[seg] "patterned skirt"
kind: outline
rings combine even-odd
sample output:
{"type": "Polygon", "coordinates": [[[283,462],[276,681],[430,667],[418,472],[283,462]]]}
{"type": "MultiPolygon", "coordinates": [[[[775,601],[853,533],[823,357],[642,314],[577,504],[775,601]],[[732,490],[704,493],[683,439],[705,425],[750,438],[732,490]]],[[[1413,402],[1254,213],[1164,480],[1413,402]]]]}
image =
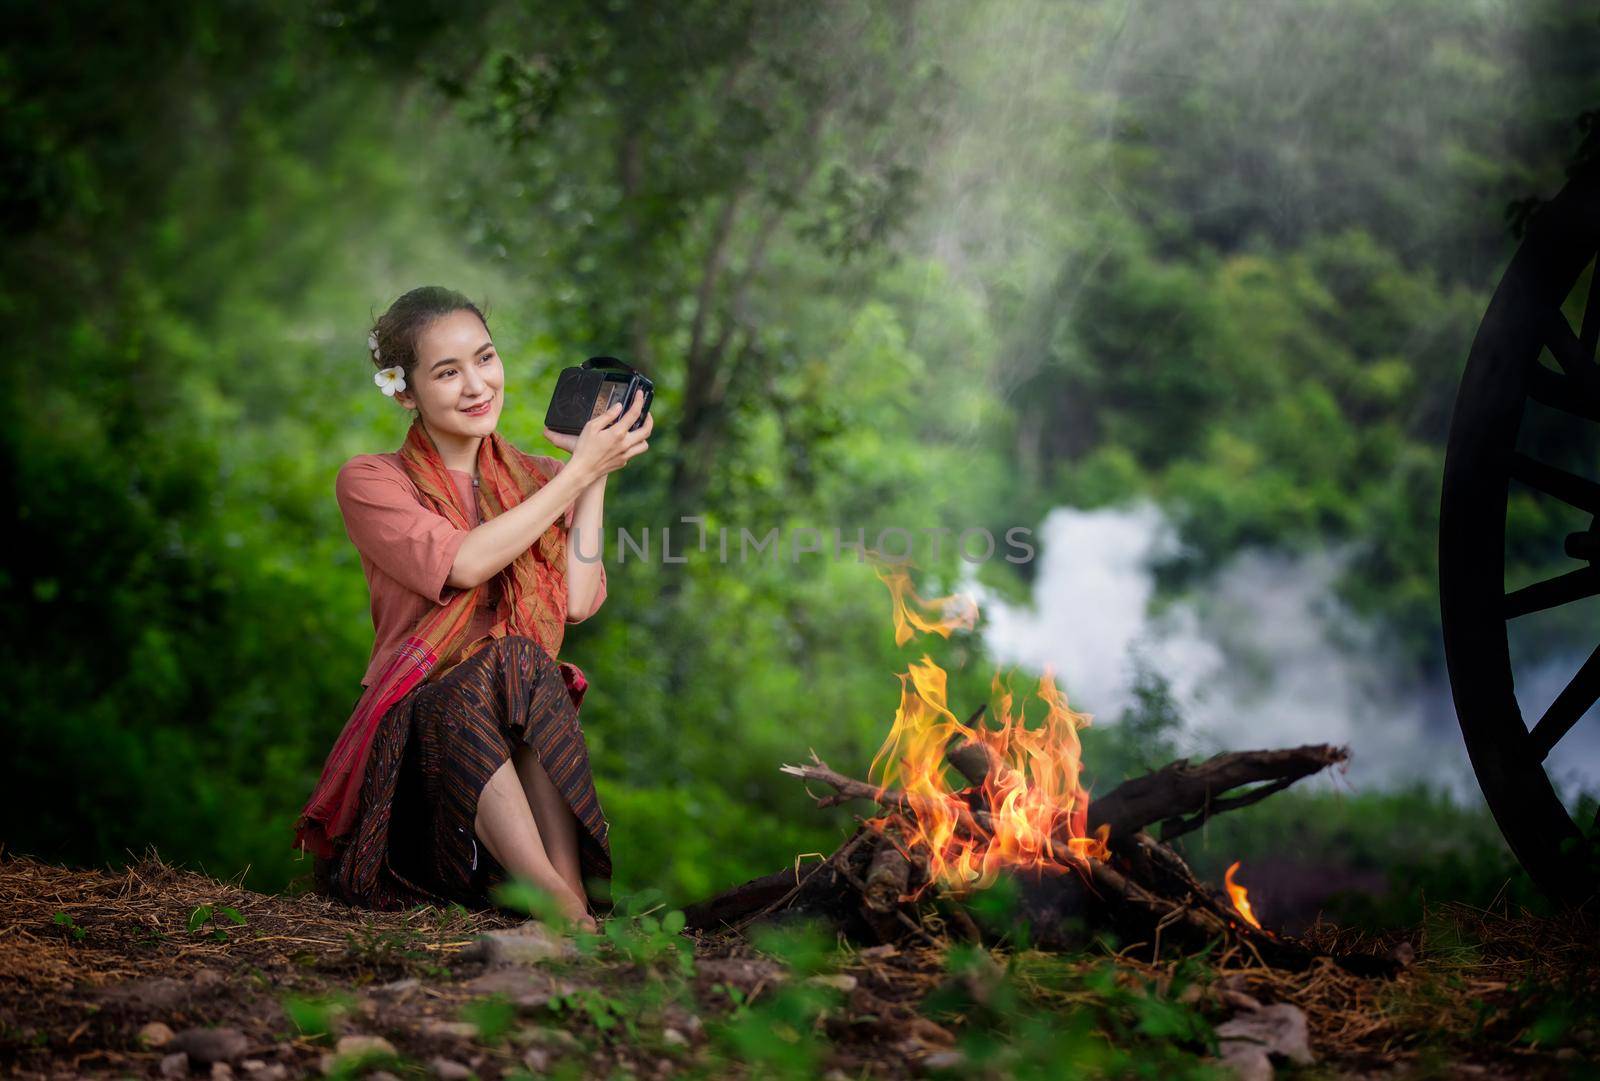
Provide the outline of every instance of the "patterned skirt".
{"type": "Polygon", "coordinates": [[[386,711],[374,740],[362,785],[357,822],[331,859],[316,861],[318,890],[360,907],[391,911],[426,904],[489,908],[489,889],[508,874],[473,832],[478,798],[485,784],[522,743],[529,745],[578,820],[579,865],[593,910],[607,912],[611,872],[608,827],[595,789],[577,710],[555,661],[535,639],[512,635],[497,639],[435,681],[420,683],[386,711]]]}

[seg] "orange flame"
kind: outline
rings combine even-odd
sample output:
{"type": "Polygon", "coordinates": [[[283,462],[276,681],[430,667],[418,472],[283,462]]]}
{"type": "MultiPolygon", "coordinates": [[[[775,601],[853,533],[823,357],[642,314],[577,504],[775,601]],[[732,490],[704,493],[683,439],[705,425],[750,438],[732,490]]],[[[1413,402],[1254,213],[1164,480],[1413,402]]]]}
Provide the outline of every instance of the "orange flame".
{"type": "Polygon", "coordinates": [[[1247,896],[1246,888],[1235,883],[1234,875],[1240,865],[1240,861],[1235,861],[1226,869],[1224,882],[1234,907],[1247,922],[1259,929],[1261,925],[1255,916],[1247,896]]]}
{"type": "MultiPolygon", "coordinates": [[[[1080,782],[1081,748],[1077,730],[1089,723],[1090,715],[1071,710],[1048,668],[1040,680],[1037,697],[1046,704],[1046,716],[1039,727],[1027,728],[1021,710],[1012,715],[1013,697],[996,672],[990,684],[997,727],[964,725],[946,706],[947,673],[926,654],[901,675],[902,697],[891,731],[872,761],[868,778],[882,790],[900,788],[908,808],[871,821],[877,829],[895,823],[907,848],[920,848],[929,855],[929,877],[961,892],[991,886],[1002,869],[1074,869],[1087,858],[1106,858],[1104,829],[1094,838],[1086,837],[1089,794],[1080,782]],[[946,779],[946,753],[963,742],[981,748],[989,763],[982,783],[973,790],[953,790],[946,779]]],[[[926,601],[917,596],[904,572],[878,570],[894,597],[897,644],[906,642],[916,629],[948,636],[952,630],[976,624],[977,603],[965,596],[926,601]],[[916,601],[916,612],[905,604],[907,593],[916,601]],[[936,605],[944,614],[931,616],[936,605]]]]}
{"type": "Polygon", "coordinates": [[[953,630],[970,629],[975,625],[978,611],[976,602],[965,593],[926,601],[915,590],[908,575],[904,571],[888,570],[875,563],[874,570],[890,589],[893,601],[896,644],[903,645],[918,631],[936,633],[947,639],[953,630]],[[908,605],[906,595],[911,597],[912,605],[908,605]],[[936,616],[929,614],[937,610],[942,614],[936,616]]]}

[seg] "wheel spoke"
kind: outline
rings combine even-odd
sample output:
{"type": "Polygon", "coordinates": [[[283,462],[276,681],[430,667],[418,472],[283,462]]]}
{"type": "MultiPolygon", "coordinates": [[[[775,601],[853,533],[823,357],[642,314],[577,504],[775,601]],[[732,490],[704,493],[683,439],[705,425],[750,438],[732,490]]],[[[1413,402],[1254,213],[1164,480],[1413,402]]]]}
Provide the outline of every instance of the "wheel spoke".
{"type": "Polygon", "coordinates": [[[1545,343],[1560,367],[1587,396],[1600,396],[1600,368],[1594,363],[1594,347],[1586,347],[1574,332],[1563,313],[1558,309],[1551,315],[1545,343]]]}
{"type": "Polygon", "coordinates": [[[1591,266],[1591,282],[1582,318],[1580,340],[1589,358],[1595,358],[1597,342],[1600,342],[1600,259],[1591,266]]]}
{"type": "Polygon", "coordinates": [[[1585,567],[1522,588],[1504,596],[1504,617],[1510,619],[1537,611],[1545,610],[1600,594],[1600,574],[1591,567],[1585,567]]]}
{"type": "Polygon", "coordinates": [[[1592,421],[1600,422],[1600,399],[1586,394],[1573,379],[1552,370],[1536,361],[1533,365],[1528,377],[1527,390],[1529,397],[1543,405],[1592,421]]]}
{"type": "Polygon", "coordinates": [[[1510,475],[1528,486],[1552,496],[1576,508],[1600,516],[1600,484],[1536,460],[1517,451],[1512,457],[1510,475]]]}
{"type": "Polygon", "coordinates": [[[1544,760],[1553,748],[1600,697],[1600,648],[1597,648],[1585,662],[1536,724],[1530,734],[1531,745],[1538,761],[1544,760]]]}

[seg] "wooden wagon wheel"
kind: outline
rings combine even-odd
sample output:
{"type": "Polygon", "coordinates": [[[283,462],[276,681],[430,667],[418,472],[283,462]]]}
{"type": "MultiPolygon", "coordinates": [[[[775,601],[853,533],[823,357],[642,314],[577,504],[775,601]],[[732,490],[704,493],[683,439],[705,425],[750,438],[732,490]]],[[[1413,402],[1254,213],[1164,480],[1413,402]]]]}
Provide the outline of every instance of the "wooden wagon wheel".
{"type": "Polygon", "coordinates": [[[1600,484],[1517,449],[1527,401],[1600,425],[1600,368],[1595,359],[1600,335],[1600,267],[1591,278],[1580,326],[1575,332],[1561,307],[1600,248],[1600,164],[1583,168],[1531,220],[1523,241],[1501,279],[1475,337],[1454,407],[1444,468],[1439,549],[1443,640],[1457,716],[1482,791],[1512,851],[1540,888],[1553,897],[1575,904],[1596,893],[1596,873],[1580,829],[1558,797],[1543,765],[1551,750],[1600,697],[1600,648],[1590,655],[1543,715],[1529,728],[1515,698],[1507,622],[1600,595],[1600,484]],[[1564,553],[1579,566],[1510,593],[1505,588],[1507,502],[1512,480],[1594,517],[1586,530],[1566,536],[1564,553]],[[1539,360],[1546,347],[1559,371],[1539,360]]]}

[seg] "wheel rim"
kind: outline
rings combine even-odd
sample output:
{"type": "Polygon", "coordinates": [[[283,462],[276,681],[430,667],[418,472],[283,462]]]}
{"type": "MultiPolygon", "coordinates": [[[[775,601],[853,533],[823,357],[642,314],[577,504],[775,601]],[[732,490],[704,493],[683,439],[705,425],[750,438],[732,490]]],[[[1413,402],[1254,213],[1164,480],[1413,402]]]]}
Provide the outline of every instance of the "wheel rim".
{"type": "Polygon", "coordinates": [[[1600,251],[1600,166],[1581,170],[1532,220],[1481,321],[1457,395],[1447,444],[1441,503],[1439,559],[1443,640],[1454,702],[1469,756],[1489,807],[1515,856],[1544,893],[1578,904],[1597,891],[1593,864],[1577,857],[1582,834],[1555,792],[1544,765],[1549,752],[1600,696],[1600,649],[1596,650],[1530,731],[1515,696],[1507,622],[1600,594],[1600,529],[1568,537],[1567,554],[1584,565],[1509,594],[1505,588],[1507,503],[1512,480],[1600,517],[1600,485],[1518,451],[1518,436],[1528,399],[1600,424],[1600,374],[1595,345],[1600,333],[1600,268],[1593,274],[1580,329],[1575,331],[1561,309],[1579,277],[1600,251]],[[1562,370],[1558,373],[1539,362],[1546,346],[1562,370]]]}

